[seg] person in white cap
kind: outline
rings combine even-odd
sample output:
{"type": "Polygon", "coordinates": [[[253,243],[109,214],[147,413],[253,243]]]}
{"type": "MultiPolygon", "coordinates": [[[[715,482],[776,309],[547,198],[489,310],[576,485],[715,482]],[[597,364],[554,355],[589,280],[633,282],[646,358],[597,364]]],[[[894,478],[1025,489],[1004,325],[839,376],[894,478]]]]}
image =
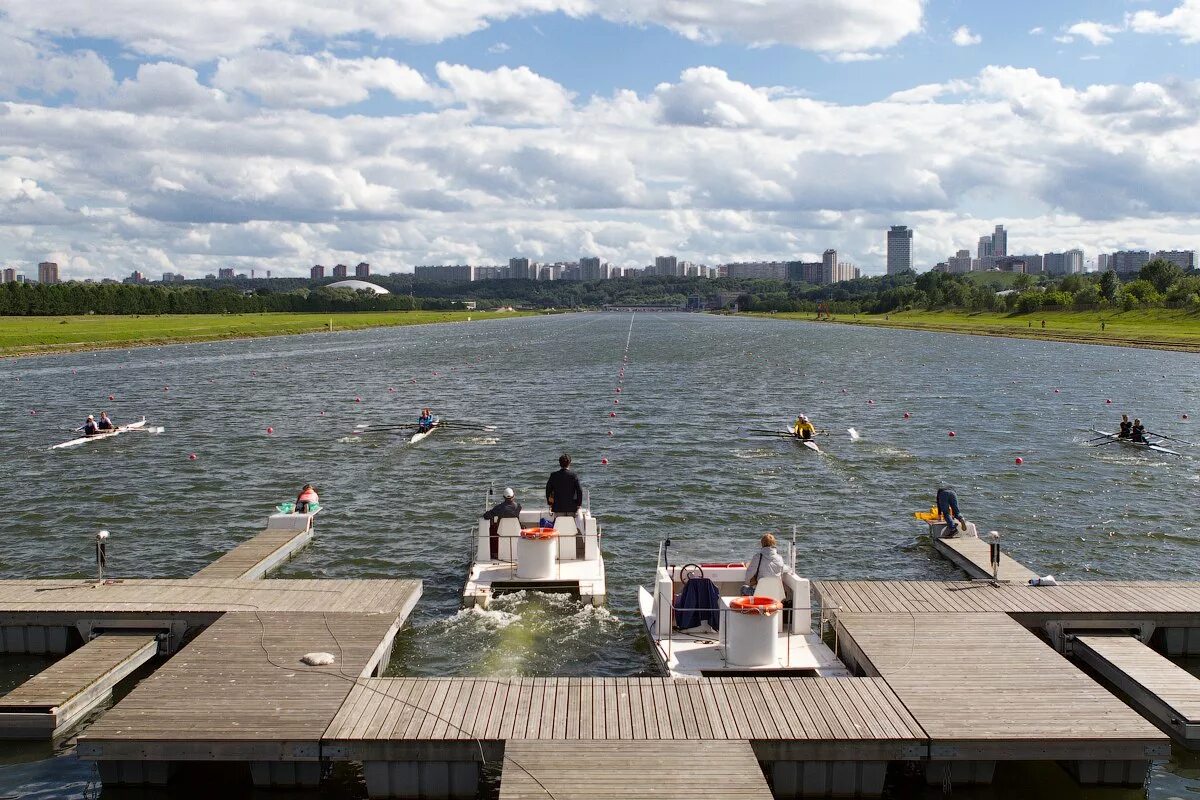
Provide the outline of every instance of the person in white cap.
{"type": "Polygon", "coordinates": [[[483,514],[483,519],[490,521],[489,538],[490,558],[497,561],[499,557],[499,523],[501,519],[510,518],[519,518],[522,507],[515,499],[515,491],[511,488],[505,488],[503,494],[504,500],[483,514]]]}

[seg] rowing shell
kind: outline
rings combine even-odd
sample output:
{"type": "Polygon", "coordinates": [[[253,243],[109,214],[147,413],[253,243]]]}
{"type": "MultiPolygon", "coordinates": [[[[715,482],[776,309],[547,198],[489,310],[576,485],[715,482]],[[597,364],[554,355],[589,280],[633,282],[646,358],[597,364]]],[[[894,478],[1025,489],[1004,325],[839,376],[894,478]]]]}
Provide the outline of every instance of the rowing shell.
{"type": "Polygon", "coordinates": [[[800,441],[803,446],[812,451],[818,453],[822,453],[822,452],[818,445],[813,440],[803,440],[796,436],[796,428],[794,425],[789,427],[788,432],[799,441],[800,441]]]}
{"type": "Polygon", "coordinates": [[[1182,457],[1180,453],[1163,447],[1156,443],[1150,442],[1147,443],[1135,442],[1129,439],[1122,438],[1115,434],[1097,430],[1093,430],[1093,432],[1105,437],[1110,441],[1115,441],[1125,446],[1141,450],[1148,450],[1165,454],[1182,457]]]}
{"type": "Polygon", "coordinates": [[[131,423],[112,431],[102,432],[89,437],[84,436],[54,445],[49,449],[60,449],[74,447],[102,439],[111,438],[126,432],[133,430],[143,429],[146,424],[146,418],[142,417],[140,421],[131,423]]]}
{"type": "Polygon", "coordinates": [[[429,430],[413,434],[409,441],[410,444],[415,444],[420,442],[434,433],[439,427],[439,421],[435,420],[434,424],[429,430]]]}

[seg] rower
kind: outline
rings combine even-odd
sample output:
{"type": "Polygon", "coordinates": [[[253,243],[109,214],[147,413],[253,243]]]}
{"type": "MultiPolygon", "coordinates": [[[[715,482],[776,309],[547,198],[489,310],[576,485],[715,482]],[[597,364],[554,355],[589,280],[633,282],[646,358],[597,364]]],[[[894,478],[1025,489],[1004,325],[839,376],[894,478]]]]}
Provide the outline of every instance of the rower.
{"type": "Polygon", "coordinates": [[[94,416],[89,414],[81,429],[85,437],[91,437],[96,435],[99,431],[95,421],[94,416]]]}
{"type": "Polygon", "coordinates": [[[1149,444],[1149,443],[1145,436],[1146,431],[1144,426],[1140,419],[1135,419],[1132,424],[1131,433],[1129,438],[1136,443],[1142,443],[1149,444]]]}
{"type": "Polygon", "coordinates": [[[429,431],[435,426],[436,422],[431,412],[430,408],[426,407],[422,411],[417,423],[418,427],[418,432],[424,433],[429,431]]]}
{"type": "Polygon", "coordinates": [[[1131,438],[1133,424],[1129,419],[1127,414],[1122,414],[1122,417],[1118,434],[1117,433],[1118,438],[1125,439],[1131,438]]]}
{"type": "Polygon", "coordinates": [[[817,431],[814,426],[806,415],[800,414],[797,419],[793,429],[793,435],[806,441],[811,440],[817,431]]]}
{"type": "Polygon", "coordinates": [[[98,430],[103,431],[113,431],[118,430],[118,426],[115,425],[108,416],[106,412],[102,411],[97,426],[98,430]]]}

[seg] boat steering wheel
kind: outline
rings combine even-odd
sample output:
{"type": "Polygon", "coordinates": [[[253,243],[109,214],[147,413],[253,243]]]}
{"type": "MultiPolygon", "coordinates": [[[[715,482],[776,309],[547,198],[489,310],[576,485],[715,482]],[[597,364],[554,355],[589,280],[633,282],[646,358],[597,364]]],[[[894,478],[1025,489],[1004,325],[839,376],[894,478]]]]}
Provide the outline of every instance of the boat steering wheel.
{"type": "Polygon", "coordinates": [[[679,571],[680,581],[685,584],[694,577],[703,578],[705,573],[700,565],[694,563],[690,563],[683,566],[679,571]]]}

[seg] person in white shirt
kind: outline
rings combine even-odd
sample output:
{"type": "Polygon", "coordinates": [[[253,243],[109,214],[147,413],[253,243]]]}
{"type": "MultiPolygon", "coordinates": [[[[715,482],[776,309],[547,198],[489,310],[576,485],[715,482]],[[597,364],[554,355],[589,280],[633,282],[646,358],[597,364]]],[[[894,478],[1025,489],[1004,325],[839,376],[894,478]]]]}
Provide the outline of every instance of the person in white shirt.
{"type": "Polygon", "coordinates": [[[760,540],[761,549],[753,556],[748,565],[744,581],[745,585],[752,587],[756,586],[760,578],[769,576],[781,577],[786,569],[786,563],[776,550],[777,540],[773,534],[767,533],[762,536],[760,540]]]}

